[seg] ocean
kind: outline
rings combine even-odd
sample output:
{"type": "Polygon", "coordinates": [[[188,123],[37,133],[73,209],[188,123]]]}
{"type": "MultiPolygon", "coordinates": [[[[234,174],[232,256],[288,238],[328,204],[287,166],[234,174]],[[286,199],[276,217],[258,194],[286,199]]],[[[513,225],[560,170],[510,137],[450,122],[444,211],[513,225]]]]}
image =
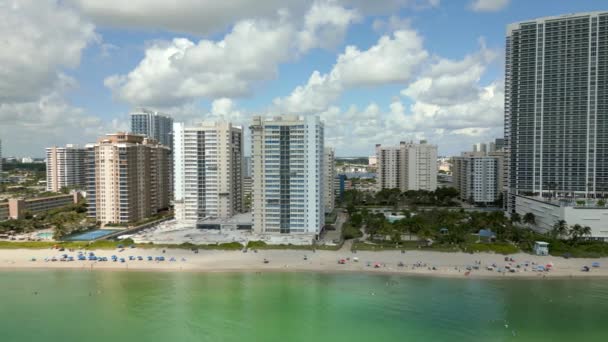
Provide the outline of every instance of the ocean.
{"type": "Polygon", "coordinates": [[[85,341],[89,342],[150,341],[374,341],[608,341],[608,280],[598,279],[464,279],[340,273],[216,273],[77,271],[71,270],[41,270],[37,271],[0,271],[0,340],[4,342],[15,341],[85,341]]]}

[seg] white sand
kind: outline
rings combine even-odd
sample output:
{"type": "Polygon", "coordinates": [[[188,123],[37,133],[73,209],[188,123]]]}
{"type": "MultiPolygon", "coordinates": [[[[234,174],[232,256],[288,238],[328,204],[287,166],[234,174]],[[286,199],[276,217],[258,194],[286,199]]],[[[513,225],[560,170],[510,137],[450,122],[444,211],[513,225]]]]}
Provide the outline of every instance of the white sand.
{"type": "Polygon", "coordinates": [[[502,255],[482,253],[476,254],[415,251],[407,251],[403,254],[399,251],[386,251],[380,252],[360,251],[355,254],[349,251],[317,251],[313,253],[309,251],[285,250],[259,250],[256,254],[252,251],[245,253],[238,251],[211,251],[201,250],[196,254],[189,250],[167,249],[164,255],[160,249],[137,249],[115,250],[101,250],[93,251],[96,255],[108,257],[115,255],[126,259],[126,263],[114,262],[77,261],[69,262],[53,262],[43,260],[54,256],[58,258],[63,254],[77,256],[76,252],[61,252],[49,249],[41,250],[26,249],[12,250],[0,250],[0,269],[9,270],[42,268],[49,269],[116,270],[220,272],[302,271],[338,272],[342,271],[380,273],[392,273],[410,275],[427,275],[457,277],[465,277],[466,266],[475,264],[477,260],[481,261],[480,270],[472,270],[468,276],[472,278],[487,277],[511,278],[518,277],[546,278],[565,277],[608,277],[608,258],[592,259],[567,259],[549,256],[543,257],[522,254],[510,255],[515,261],[511,265],[523,264],[527,261],[543,265],[554,263],[550,272],[533,272],[531,263],[528,267],[523,266],[515,273],[501,273],[484,269],[487,265],[496,264],[500,269],[508,264],[502,255]],[[581,267],[585,265],[589,266],[596,261],[601,264],[601,268],[592,268],[590,272],[581,272],[581,267]],[[164,256],[167,260],[163,262],[147,261],[147,256],[164,256]],[[130,255],[144,257],[144,261],[128,261],[130,255]],[[351,258],[343,266],[337,262],[341,258],[351,258]],[[422,267],[413,267],[419,262],[427,265],[422,267]],[[178,261],[170,262],[170,257],[174,257],[178,261]],[[352,257],[357,257],[360,262],[354,262],[352,257]],[[269,264],[263,263],[263,259],[269,259],[269,264]],[[403,262],[405,266],[399,267],[398,262],[403,262]],[[380,264],[380,268],[374,268],[375,263],[380,264]],[[30,261],[34,257],[38,261],[30,261]],[[309,259],[304,261],[304,255],[309,259]],[[436,270],[428,269],[434,266],[436,270]]]}

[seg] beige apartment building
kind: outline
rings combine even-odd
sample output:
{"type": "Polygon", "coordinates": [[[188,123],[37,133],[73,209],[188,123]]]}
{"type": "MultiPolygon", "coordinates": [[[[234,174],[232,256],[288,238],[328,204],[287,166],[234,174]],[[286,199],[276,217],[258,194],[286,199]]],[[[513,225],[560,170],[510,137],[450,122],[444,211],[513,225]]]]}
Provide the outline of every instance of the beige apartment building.
{"type": "Polygon", "coordinates": [[[36,214],[78,203],[82,199],[81,192],[75,192],[71,194],[44,197],[28,198],[11,198],[6,202],[0,203],[0,221],[11,219],[20,219],[24,217],[26,213],[36,214]]]}
{"type": "Polygon", "coordinates": [[[377,176],[377,182],[379,190],[397,188],[402,191],[415,190],[435,191],[437,187],[437,146],[428,144],[425,140],[421,140],[419,144],[402,142],[397,146],[386,146],[376,145],[376,152],[378,169],[377,176]]]}
{"type": "Polygon", "coordinates": [[[87,145],[87,181],[88,215],[103,224],[112,223],[133,223],[151,216],[169,207],[171,195],[170,176],[170,149],[154,140],[135,134],[118,132],[114,134],[109,134],[94,144],[87,145]]]}
{"type": "Polygon", "coordinates": [[[58,147],[54,146],[46,149],[46,191],[59,192],[63,188],[74,188],[83,189],[86,183],[85,167],[84,163],[86,150],[84,148],[69,144],[64,147],[58,147]]]}
{"type": "Polygon", "coordinates": [[[178,221],[193,223],[205,218],[215,218],[226,219],[244,211],[243,194],[243,129],[239,126],[235,126],[228,122],[205,122],[193,127],[187,127],[182,123],[174,123],[173,130],[174,162],[175,216],[178,221]]]}

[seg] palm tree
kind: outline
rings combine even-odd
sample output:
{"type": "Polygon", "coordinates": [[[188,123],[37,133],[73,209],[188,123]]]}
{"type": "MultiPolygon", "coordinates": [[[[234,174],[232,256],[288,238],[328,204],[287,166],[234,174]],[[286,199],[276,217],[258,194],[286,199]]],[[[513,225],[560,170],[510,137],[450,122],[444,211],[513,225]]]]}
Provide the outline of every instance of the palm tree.
{"type": "Polygon", "coordinates": [[[571,227],[570,232],[571,238],[573,243],[577,243],[578,239],[582,237],[591,235],[591,231],[590,227],[586,226],[582,226],[579,224],[575,224],[575,225],[571,227]]]}
{"type": "Polygon", "coordinates": [[[535,219],[535,215],[532,213],[526,213],[523,217],[523,222],[526,224],[531,225],[535,225],[536,223],[535,219]]]}
{"type": "Polygon", "coordinates": [[[569,232],[568,230],[568,226],[565,220],[558,220],[554,225],[551,232],[554,239],[555,238],[559,238],[565,236],[567,236],[569,232]]]}
{"type": "Polygon", "coordinates": [[[521,222],[521,218],[520,214],[516,213],[512,213],[511,216],[511,222],[514,223],[519,223],[521,222]]]}

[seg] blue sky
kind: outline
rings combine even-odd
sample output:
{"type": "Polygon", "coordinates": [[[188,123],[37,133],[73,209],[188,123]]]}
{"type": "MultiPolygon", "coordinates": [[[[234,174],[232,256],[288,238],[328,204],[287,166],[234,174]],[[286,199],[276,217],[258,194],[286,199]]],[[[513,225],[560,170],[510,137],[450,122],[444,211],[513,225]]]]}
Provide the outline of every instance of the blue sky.
{"type": "Polygon", "coordinates": [[[182,0],[172,6],[161,0],[131,0],[128,7],[123,1],[65,0],[0,0],[0,40],[8,41],[0,56],[0,92],[0,137],[3,141],[3,154],[42,156],[45,146],[89,142],[113,130],[128,129],[127,120],[130,109],[141,105],[167,112],[179,121],[194,122],[222,118],[246,126],[251,116],[290,113],[321,116],[326,124],[327,145],[335,146],[338,156],[371,155],[376,143],[395,144],[403,140],[427,139],[438,146],[441,155],[454,155],[466,150],[475,142],[491,140],[502,135],[503,70],[505,30],[509,23],[545,16],[607,9],[605,0],[380,0],[373,3],[361,0],[257,0],[235,0],[219,4],[213,1],[182,0]]]}

